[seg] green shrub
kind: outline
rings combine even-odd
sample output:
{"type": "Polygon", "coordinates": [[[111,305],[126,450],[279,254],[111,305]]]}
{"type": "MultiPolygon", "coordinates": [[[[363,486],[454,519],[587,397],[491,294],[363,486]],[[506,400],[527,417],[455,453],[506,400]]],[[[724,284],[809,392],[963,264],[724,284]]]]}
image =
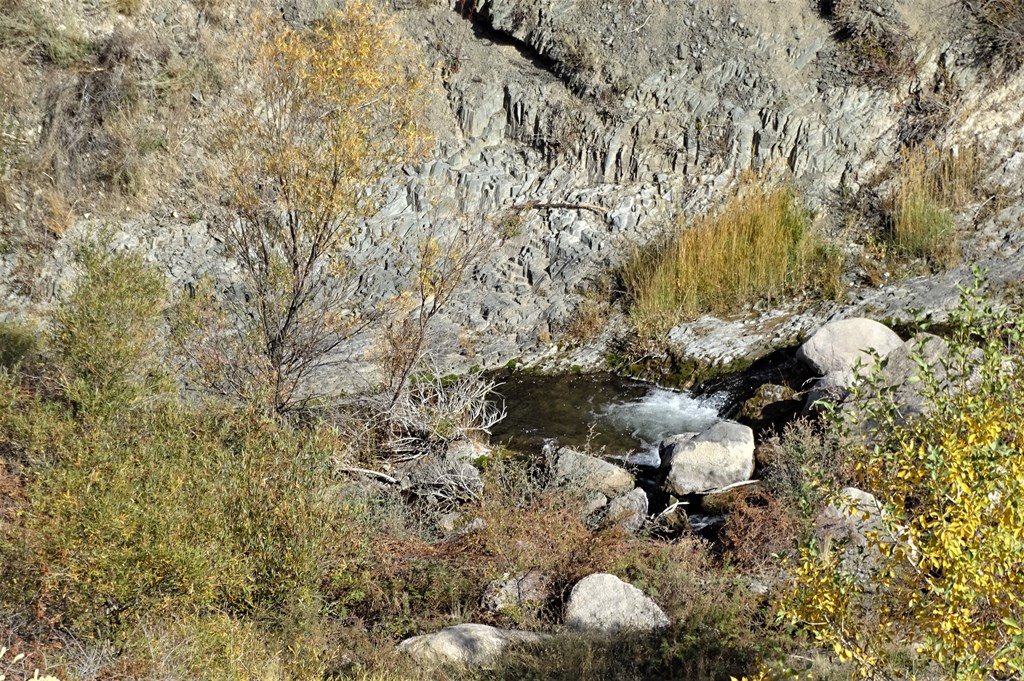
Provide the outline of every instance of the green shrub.
{"type": "Polygon", "coordinates": [[[76,421],[73,411],[58,403],[19,399],[9,381],[3,397],[12,406],[0,419],[0,434],[6,447],[21,450],[34,464],[23,534],[8,538],[19,557],[5,578],[30,584],[36,610],[84,635],[115,631],[141,614],[221,611],[241,614],[270,611],[292,603],[318,599],[331,564],[328,556],[339,521],[323,493],[328,481],[323,441],[250,415],[209,408],[202,413],[168,404],[130,412],[106,426],[86,426],[76,421]]]}
{"type": "Polygon", "coordinates": [[[829,492],[847,485],[853,479],[854,465],[847,454],[850,444],[845,436],[830,428],[825,428],[806,419],[799,419],[788,423],[781,435],[773,436],[758,449],[762,468],[761,477],[768,491],[784,500],[786,506],[807,521],[811,520],[824,508],[829,492]]]}
{"type": "Polygon", "coordinates": [[[26,324],[15,321],[2,321],[0,325],[0,368],[10,370],[30,356],[37,347],[37,333],[26,324]]]}
{"type": "Polygon", "coordinates": [[[810,287],[821,279],[824,265],[831,270],[825,278],[833,283],[839,279],[834,270],[841,267],[841,260],[827,250],[811,227],[810,217],[790,189],[769,190],[761,185],[738,192],[719,214],[703,218],[671,235],[666,239],[636,253],[622,272],[623,282],[632,302],[631,315],[639,328],[663,329],[682,318],[691,318],[705,312],[736,313],[742,305],[810,287]]]}
{"type": "Polygon", "coordinates": [[[140,256],[126,253],[110,253],[94,242],[80,248],[75,258],[81,272],[74,290],[60,305],[53,316],[50,341],[61,386],[68,398],[83,408],[107,410],[129,405],[147,396],[160,381],[159,362],[160,358],[159,329],[166,303],[164,279],[157,271],[143,262],[140,256]]]}

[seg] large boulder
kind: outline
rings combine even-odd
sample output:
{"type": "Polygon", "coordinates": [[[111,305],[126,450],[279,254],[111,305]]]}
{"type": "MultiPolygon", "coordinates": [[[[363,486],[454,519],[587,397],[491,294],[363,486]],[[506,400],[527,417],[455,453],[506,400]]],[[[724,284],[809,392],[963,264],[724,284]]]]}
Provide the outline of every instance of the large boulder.
{"type": "Polygon", "coordinates": [[[397,649],[409,655],[421,663],[428,665],[445,665],[478,666],[488,663],[503,653],[510,645],[518,643],[535,643],[548,638],[545,634],[501,629],[481,624],[466,623],[445,628],[435,633],[412,637],[401,642],[397,649]]]}
{"type": "Polygon", "coordinates": [[[883,357],[904,343],[897,334],[881,323],[865,318],[852,318],[826,323],[798,348],[797,357],[820,375],[853,371],[857,364],[869,366],[873,363],[873,354],[883,357]]]}
{"type": "Polygon", "coordinates": [[[634,478],[627,470],[613,464],[568,448],[561,448],[555,454],[552,469],[552,482],[556,487],[580,490],[589,490],[599,492],[611,498],[625,494],[634,488],[634,478]]]}
{"type": "MultiPolygon", "coordinates": [[[[930,368],[936,381],[949,387],[947,369],[943,363],[949,352],[948,343],[940,337],[927,333],[919,333],[891,352],[879,372],[878,384],[899,407],[899,418],[907,420],[926,411],[930,407],[923,393],[924,385],[920,380],[922,370],[918,359],[930,368]]],[[[847,401],[843,408],[845,415],[851,416],[863,410],[864,403],[878,397],[873,390],[867,390],[856,400],[847,401]]],[[[872,423],[863,425],[870,431],[872,423]]]]}
{"type": "Polygon", "coordinates": [[[677,442],[663,450],[663,463],[667,463],[668,471],[664,486],[669,493],[679,496],[702,493],[721,488],[750,479],[754,469],[754,436],[751,428],[735,422],[722,420],[694,437],[677,442]]]}
{"type": "Polygon", "coordinates": [[[627,631],[649,631],[669,626],[670,620],[660,607],[635,587],[610,574],[597,572],[579,581],[572,590],[565,611],[565,623],[576,630],[612,633],[627,631]]]}

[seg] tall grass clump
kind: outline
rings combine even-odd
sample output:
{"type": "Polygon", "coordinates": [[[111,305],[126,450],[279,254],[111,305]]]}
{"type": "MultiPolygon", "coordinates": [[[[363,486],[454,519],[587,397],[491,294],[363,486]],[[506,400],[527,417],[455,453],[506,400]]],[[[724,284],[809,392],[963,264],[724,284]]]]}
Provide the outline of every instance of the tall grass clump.
{"type": "Polygon", "coordinates": [[[837,271],[841,269],[841,258],[827,248],[812,228],[810,216],[791,189],[756,186],[737,193],[720,212],[681,227],[667,238],[635,253],[622,272],[623,282],[632,302],[632,315],[639,329],[661,329],[679,320],[708,312],[727,314],[737,311],[742,305],[803,289],[819,281],[829,281],[835,288],[840,282],[837,271]]]}
{"type": "Polygon", "coordinates": [[[966,204],[970,199],[980,171],[980,161],[972,146],[958,151],[943,150],[933,143],[929,142],[901,152],[900,185],[892,199],[890,210],[891,228],[890,236],[897,253],[904,257],[925,259],[933,269],[943,269],[954,266],[960,261],[961,248],[952,211],[966,204]]]}

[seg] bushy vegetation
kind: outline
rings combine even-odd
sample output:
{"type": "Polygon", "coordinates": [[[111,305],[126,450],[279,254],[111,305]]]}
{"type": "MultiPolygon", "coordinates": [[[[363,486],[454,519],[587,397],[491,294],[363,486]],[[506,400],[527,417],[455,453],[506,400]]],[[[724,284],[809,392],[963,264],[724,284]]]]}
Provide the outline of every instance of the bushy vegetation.
{"type": "Polygon", "coordinates": [[[890,9],[888,14],[879,5],[859,0],[828,0],[819,3],[825,18],[830,20],[834,28],[834,36],[839,43],[843,68],[865,84],[883,87],[892,87],[901,79],[912,76],[916,71],[914,48],[907,28],[890,9]]]}
{"type": "MultiPolygon", "coordinates": [[[[490,461],[483,477],[487,494],[442,507],[390,486],[361,479],[356,464],[380,467],[381,432],[356,435],[343,414],[308,412],[300,424],[253,405],[204,396],[187,401],[154,368],[168,359],[155,341],[167,310],[158,276],[136,257],[91,246],[83,250],[75,288],[55,310],[31,374],[5,368],[0,375],[0,556],[0,621],[29,665],[63,669],[62,678],[320,678],[336,675],[372,678],[437,678],[391,651],[396,640],[467,620],[553,631],[561,601],[579,578],[594,571],[612,571],[648,591],[673,617],[673,628],[653,636],[625,638],[615,646],[570,638],[518,652],[489,678],[573,678],[581,668],[613,678],[718,678],[747,671],[757,658],[775,656],[783,641],[764,628],[759,598],[747,592],[735,574],[720,567],[706,544],[689,537],[662,544],[587,525],[577,493],[548,487],[544,466],[501,454],[490,461]],[[531,569],[549,575],[554,594],[536,609],[484,610],[479,599],[489,580],[531,569]],[[439,531],[439,515],[455,507],[464,524],[478,518],[470,533],[439,531]],[[63,642],[61,651],[46,646],[55,637],[63,642]]],[[[478,678],[474,670],[449,670],[449,678],[478,678]]]]}
{"type": "Polygon", "coordinates": [[[979,36],[987,52],[993,56],[999,56],[1006,60],[1010,66],[1019,66],[1024,60],[1024,5],[1017,0],[963,0],[965,5],[975,21],[979,36]]]}
{"type": "Polygon", "coordinates": [[[855,398],[855,422],[867,429],[867,441],[852,451],[858,485],[876,495],[881,505],[877,529],[867,533],[868,546],[877,553],[875,565],[864,574],[853,573],[839,550],[812,545],[804,550],[795,573],[794,593],[782,612],[792,621],[804,627],[865,678],[916,678],[921,674],[954,679],[1016,678],[1024,669],[1024,581],[1024,488],[1024,411],[1013,397],[1022,391],[1022,332],[1024,320],[1019,313],[985,303],[973,289],[965,292],[953,318],[948,356],[938,366],[920,362],[918,376],[926,407],[920,415],[908,421],[888,386],[869,380],[863,398],[855,398]]]}
{"type": "MultiPolygon", "coordinates": [[[[813,228],[811,217],[791,189],[771,189],[760,184],[742,187],[721,211],[678,228],[666,238],[636,253],[621,273],[631,304],[631,314],[638,328],[645,332],[661,330],[679,321],[707,312],[735,315],[744,304],[773,299],[825,283],[831,289],[838,284],[837,272],[842,264],[838,254],[824,244],[813,228]]],[[[825,290],[824,295],[838,295],[838,290],[825,290]]]]}

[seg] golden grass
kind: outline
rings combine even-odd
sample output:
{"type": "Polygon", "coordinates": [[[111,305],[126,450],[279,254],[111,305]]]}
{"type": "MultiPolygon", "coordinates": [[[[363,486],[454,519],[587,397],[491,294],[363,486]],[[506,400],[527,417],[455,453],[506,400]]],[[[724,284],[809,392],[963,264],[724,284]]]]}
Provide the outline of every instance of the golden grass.
{"type": "Polygon", "coordinates": [[[746,188],[735,195],[719,213],[701,218],[659,242],[636,252],[622,272],[623,282],[632,302],[631,314],[639,330],[657,332],[680,320],[708,312],[719,314],[735,314],[745,304],[808,288],[813,283],[821,283],[827,293],[835,297],[841,290],[842,257],[836,250],[827,248],[812,228],[809,213],[800,204],[794,192],[787,188],[770,189],[759,185],[746,188]]]}
{"type": "Polygon", "coordinates": [[[960,261],[961,247],[952,211],[963,207],[973,196],[980,172],[980,159],[973,146],[957,150],[943,150],[931,141],[902,152],[900,168],[901,183],[892,200],[890,208],[891,224],[891,240],[897,254],[910,258],[924,258],[933,268],[942,269],[956,265],[960,261]]]}

